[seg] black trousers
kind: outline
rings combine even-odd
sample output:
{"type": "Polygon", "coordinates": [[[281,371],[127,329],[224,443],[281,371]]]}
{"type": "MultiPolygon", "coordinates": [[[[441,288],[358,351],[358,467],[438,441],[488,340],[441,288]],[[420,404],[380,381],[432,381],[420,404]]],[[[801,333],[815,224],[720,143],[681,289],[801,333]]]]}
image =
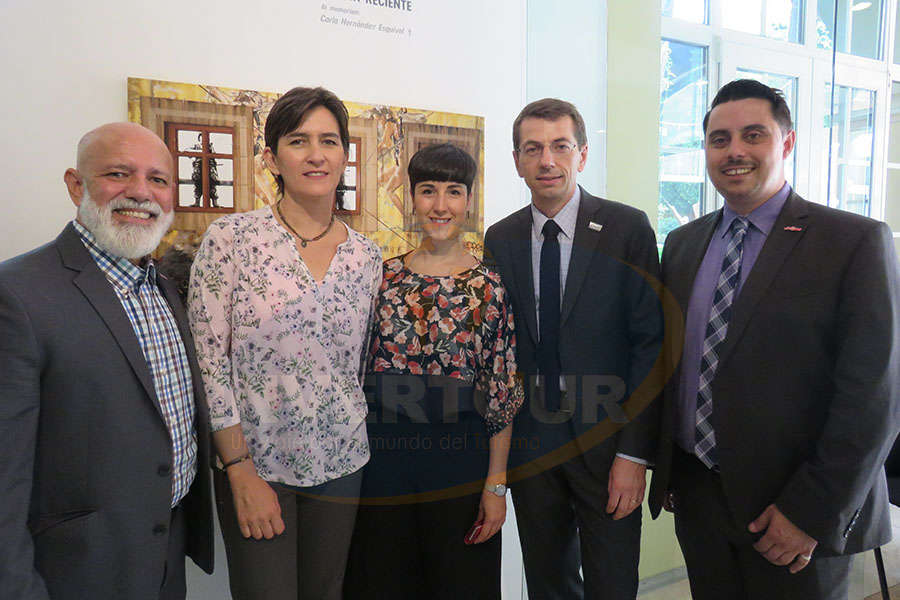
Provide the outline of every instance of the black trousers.
{"type": "Polygon", "coordinates": [[[361,476],[361,470],[318,486],[300,488],[270,483],[277,495],[285,528],[283,533],[269,540],[243,537],[238,526],[231,489],[224,473],[216,469],[214,473],[219,517],[228,561],[230,589],[234,600],[337,600],[341,599],[344,574],[356,513],[361,476]],[[339,497],[352,502],[340,502],[318,499],[318,495],[339,497]]]}
{"type": "Polygon", "coordinates": [[[637,509],[626,518],[615,521],[605,511],[608,498],[608,468],[602,473],[591,472],[580,455],[555,468],[514,484],[512,490],[530,600],[568,600],[585,598],[589,600],[634,600],[637,593],[641,522],[641,508],[637,509]],[[584,574],[583,581],[578,567],[584,574]]]}
{"type": "Polygon", "coordinates": [[[481,494],[474,494],[450,499],[404,505],[360,507],[345,583],[345,600],[500,600],[501,533],[497,533],[489,541],[479,544],[465,545],[464,538],[476,520],[481,494]]]}
{"type": "Polygon", "coordinates": [[[826,557],[814,553],[811,563],[797,574],[791,574],[786,566],[773,565],[751,546],[761,536],[749,532],[744,524],[737,523],[733,517],[724,494],[719,475],[707,468],[695,457],[676,448],[673,458],[672,490],[675,497],[675,530],[685,558],[693,600],[720,600],[726,598],[736,600],[846,600],[848,595],[848,580],[853,556],[826,557]]]}
{"type": "Polygon", "coordinates": [[[476,521],[489,457],[489,441],[482,418],[474,411],[465,411],[448,419],[434,418],[417,422],[402,414],[392,415],[368,424],[371,459],[365,469],[360,510],[354,535],[345,588],[347,600],[400,600],[441,599],[492,600],[500,598],[501,539],[499,533],[483,544],[466,545],[463,540],[476,521]],[[474,489],[453,492],[456,485],[471,485],[474,489]],[[367,500],[379,501],[381,505],[366,505],[367,500]]]}

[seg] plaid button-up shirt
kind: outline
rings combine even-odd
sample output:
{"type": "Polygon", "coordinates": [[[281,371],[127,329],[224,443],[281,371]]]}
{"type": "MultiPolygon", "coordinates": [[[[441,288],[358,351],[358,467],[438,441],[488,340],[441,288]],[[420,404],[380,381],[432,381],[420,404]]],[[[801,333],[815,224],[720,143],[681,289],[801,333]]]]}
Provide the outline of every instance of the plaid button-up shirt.
{"type": "Polygon", "coordinates": [[[127,315],[151,372],[155,390],[172,443],[172,504],[173,508],[186,494],[197,472],[197,442],[193,425],[195,409],[191,374],[185,348],[172,312],[157,286],[156,269],[151,260],[144,270],[124,258],[112,256],[97,245],[93,235],[76,221],[72,222],[91,256],[111,284],[127,315]]]}

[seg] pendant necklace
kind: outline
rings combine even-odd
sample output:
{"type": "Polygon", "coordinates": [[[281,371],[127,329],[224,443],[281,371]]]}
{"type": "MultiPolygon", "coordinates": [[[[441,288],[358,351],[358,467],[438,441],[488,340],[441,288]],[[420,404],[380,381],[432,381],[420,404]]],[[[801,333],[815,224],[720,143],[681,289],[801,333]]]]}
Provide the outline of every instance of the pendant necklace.
{"type": "Polygon", "coordinates": [[[291,233],[299,239],[301,243],[301,247],[306,248],[308,243],[316,241],[322,238],[330,231],[335,219],[334,213],[331,214],[330,222],[323,232],[316,236],[308,239],[303,237],[299,234],[296,231],[286,219],[283,214],[280,208],[281,199],[276,205],[276,210],[283,223],[287,226],[291,233]]]}

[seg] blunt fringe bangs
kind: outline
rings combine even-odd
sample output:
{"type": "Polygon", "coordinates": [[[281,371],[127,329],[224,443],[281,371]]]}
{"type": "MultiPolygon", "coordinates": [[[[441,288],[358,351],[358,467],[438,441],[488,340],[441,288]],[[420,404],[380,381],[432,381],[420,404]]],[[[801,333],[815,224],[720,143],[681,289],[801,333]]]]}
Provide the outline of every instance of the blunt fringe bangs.
{"type": "Polygon", "coordinates": [[[452,182],[466,184],[468,194],[472,193],[474,179],[477,173],[477,165],[473,157],[465,151],[450,143],[443,143],[427,146],[417,151],[409,161],[408,170],[410,185],[410,195],[412,195],[417,184],[424,181],[452,182]]]}

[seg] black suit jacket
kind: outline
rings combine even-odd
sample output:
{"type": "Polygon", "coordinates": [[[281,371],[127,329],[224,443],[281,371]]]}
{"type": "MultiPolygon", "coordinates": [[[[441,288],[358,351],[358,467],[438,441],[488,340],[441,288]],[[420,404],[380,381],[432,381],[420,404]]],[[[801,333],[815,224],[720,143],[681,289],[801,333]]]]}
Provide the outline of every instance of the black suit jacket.
{"type": "Polygon", "coordinates": [[[540,470],[581,452],[591,470],[605,478],[615,452],[649,460],[655,455],[658,414],[652,401],[662,387],[658,374],[661,365],[662,318],[659,299],[654,288],[658,275],[658,253],[654,233],[644,212],[628,206],[592,196],[582,189],[572,252],[561,308],[560,362],[575,409],[571,419],[561,423],[549,423],[540,413],[541,402],[532,386],[537,369],[536,353],[538,334],[531,255],[531,207],[527,206],[490,227],[485,236],[486,259],[495,262],[511,300],[516,326],[518,371],[526,376],[526,403],[515,420],[511,464],[538,459],[531,465],[540,470]],[[624,414],[615,419],[607,415],[610,400],[621,406],[624,414]]]}
{"type": "MultiPolygon", "coordinates": [[[[881,545],[890,539],[887,493],[883,465],[898,430],[900,379],[900,282],[891,232],[884,223],[808,202],[791,193],[733,307],[732,317],[713,383],[713,417],[724,493],[739,526],[743,528],[773,502],[791,521],[820,542],[816,553],[851,553],[881,545]]],[[[693,281],[721,215],[719,210],[673,231],[666,240],[662,263],[663,281],[686,312],[693,281]]],[[[660,452],[650,494],[651,512],[657,515],[670,480],[678,372],[667,383],[660,452]]],[[[677,363],[682,347],[673,347],[670,362],[677,363]]]]}
{"type": "MultiPolygon", "coordinates": [[[[151,373],[127,316],[109,282],[94,262],[70,224],[55,241],[0,265],[0,433],[5,448],[0,455],[0,521],[4,537],[0,549],[0,597],[22,600],[102,598],[158,600],[167,547],[170,517],[172,462],[170,437],[154,389],[151,373]]],[[[199,470],[188,495],[182,501],[188,526],[188,552],[200,567],[211,573],[213,564],[208,418],[205,397],[184,310],[172,283],[160,277],[160,287],[171,308],[183,338],[193,378],[199,470]]]]}

